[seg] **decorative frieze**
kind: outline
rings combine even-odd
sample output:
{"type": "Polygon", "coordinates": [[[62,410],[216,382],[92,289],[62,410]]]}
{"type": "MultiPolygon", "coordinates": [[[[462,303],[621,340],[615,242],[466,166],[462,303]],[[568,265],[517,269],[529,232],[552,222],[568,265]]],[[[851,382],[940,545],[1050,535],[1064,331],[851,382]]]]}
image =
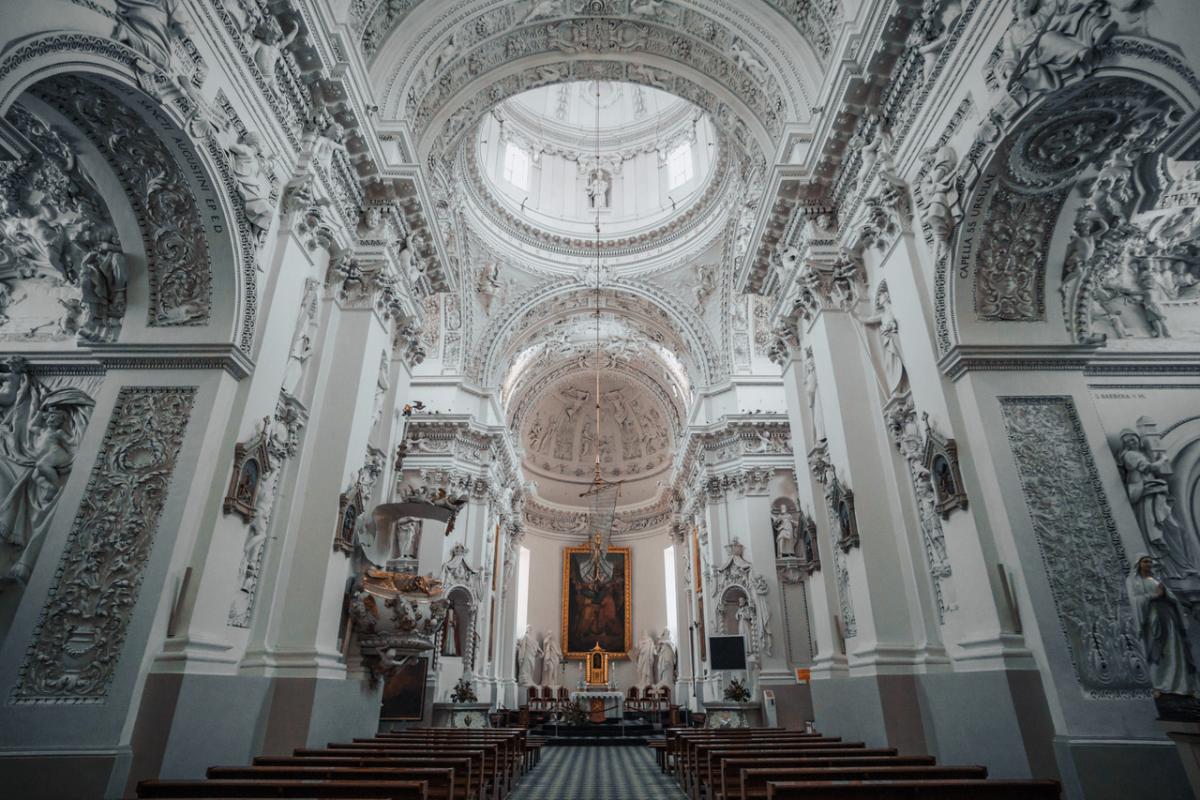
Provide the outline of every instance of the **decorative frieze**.
{"type": "Polygon", "coordinates": [[[52,585],[10,699],[11,703],[104,703],[121,661],[122,650],[157,534],[159,519],[170,492],[172,474],[178,460],[196,392],[194,387],[124,387],[120,390],[52,585]]]}

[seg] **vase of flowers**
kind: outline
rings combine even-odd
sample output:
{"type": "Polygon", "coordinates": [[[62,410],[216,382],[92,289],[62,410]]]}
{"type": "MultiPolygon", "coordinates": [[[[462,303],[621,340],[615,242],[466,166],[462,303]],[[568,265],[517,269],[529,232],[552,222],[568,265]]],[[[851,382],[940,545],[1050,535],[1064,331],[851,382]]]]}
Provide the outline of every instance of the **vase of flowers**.
{"type": "Polygon", "coordinates": [[[474,703],[478,701],[476,693],[473,686],[473,682],[464,675],[456,684],[451,694],[450,699],[452,703],[474,703]]]}
{"type": "Polygon", "coordinates": [[[741,680],[733,679],[725,688],[723,694],[725,700],[733,702],[747,702],[751,699],[751,694],[749,690],[741,680]]]}

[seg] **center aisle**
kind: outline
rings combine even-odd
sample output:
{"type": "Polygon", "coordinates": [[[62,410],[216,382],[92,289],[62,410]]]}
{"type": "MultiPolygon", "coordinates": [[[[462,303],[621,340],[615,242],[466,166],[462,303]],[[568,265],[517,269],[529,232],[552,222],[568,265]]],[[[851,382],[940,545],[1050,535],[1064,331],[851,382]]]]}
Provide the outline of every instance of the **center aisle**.
{"type": "Polygon", "coordinates": [[[545,747],[541,762],[524,777],[507,800],[648,800],[682,800],[685,796],[674,781],[660,771],[649,748],[643,746],[581,747],[545,747]]]}

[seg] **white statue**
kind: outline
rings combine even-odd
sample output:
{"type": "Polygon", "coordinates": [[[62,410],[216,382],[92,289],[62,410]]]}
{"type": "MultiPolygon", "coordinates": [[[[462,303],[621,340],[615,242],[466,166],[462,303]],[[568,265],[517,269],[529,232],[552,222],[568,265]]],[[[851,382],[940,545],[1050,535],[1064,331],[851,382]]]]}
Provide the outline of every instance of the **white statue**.
{"type": "Polygon", "coordinates": [[[677,655],[669,629],[664,629],[658,639],[656,685],[670,686],[674,683],[677,655]]]}
{"type": "Polygon", "coordinates": [[[446,43],[436,57],[433,67],[433,74],[436,75],[456,57],[459,51],[455,34],[451,34],[446,43]]]}
{"type": "Polygon", "coordinates": [[[240,133],[231,125],[222,136],[222,145],[228,157],[232,174],[243,202],[246,218],[252,226],[262,232],[268,231],[276,210],[271,200],[271,185],[266,173],[258,135],[250,130],[240,133]]]}
{"type": "Polygon", "coordinates": [[[804,386],[811,415],[814,437],[818,442],[826,439],[826,435],[821,404],[818,389],[818,382],[813,355],[811,348],[806,348],[805,355],[804,386]]]}
{"type": "Polygon", "coordinates": [[[738,598],[738,606],[735,616],[737,627],[737,631],[744,639],[747,653],[756,652],[754,631],[755,617],[754,608],[749,604],[747,599],[743,596],[738,598]]]}
{"type": "Polygon", "coordinates": [[[542,643],[543,662],[542,679],[543,685],[557,688],[562,685],[562,652],[552,632],[547,632],[544,637],[542,643]]]}
{"type": "Polygon", "coordinates": [[[937,150],[932,156],[929,169],[921,183],[921,195],[923,202],[924,218],[937,242],[948,242],[961,215],[957,185],[957,154],[951,146],[945,145],[937,150]]]}
{"type": "Polygon", "coordinates": [[[300,314],[294,335],[285,370],[282,388],[284,392],[294,397],[299,389],[307,363],[312,355],[317,332],[318,291],[319,283],[310,280],[307,284],[300,314]]]}
{"type": "Polygon", "coordinates": [[[407,518],[395,522],[393,542],[393,547],[390,557],[392,559],[409,559],[416,558],[419,541],[421,523],[419,519],[407,518]]]}
{"type": "Polygon", "coordinates": [[[83,304],[88,309],[88,320],[79,332],[83,338],[94,341],[111,341],[115,339],[125,312],[127,282],[128,278],[125,257],[117,240],[115,231],[108,225],[98,226],[88,221],[85,225],[81,241],[89,245],[87,252],[80,261],[79,278],[83,304]]]}
{"type": "Polygon", "coordinates": [[[113,38],[128,45],[154,65],[168,69],[172,62],[172,40],[175,35],[186,34],[190,26],[181,12],[183,4],[180,0],[116,0],[115,16],[116,22],[113,38]]]}
{"type": "Polygon", "coordinates": [[[537,657],[542,651],[532,631],[532,626],[528,626],[524,634],[517,642],[516,648],[519,668],[518,675],[518,684],[526,686],[534,685],[533,676],[537,657]]]}
{"type": "Polygon", "coordinates": [[[554,16],[555,15],[561,13],[561,0],[532,0],[530,10],[522,20],[522,24],[554,16]]]}
{"type": "Polygon", "coordinates": [[[1013,0],[1015,19],[1003,37],[997,71],[1003,80],[1034,91],[1060,89],[1071,75],[1087,69],[1094,60],[1099,49],[1117,32],[1118,23],[1110,18],[1109,3],[1104,0],[1013,0]]]}
{"type": "Polygon", "coordinates": [[[638,686],[645,687],[654,685],[654,673],[655,659],[657,647],[655,642],[648,630],[644,630],[637,649],[637,662],[638,686]]]}
{"type": "Polygon", "coordinates": [[[1134,615],[1134,622],[1145,651],[1150,671],[1151,684],[1156,695],[1163,693],[1194,696],[1200,693],[1200,687],[1187,638],[1187,626],[1185,610],[1176,596],[1152,574],[1153,564],[1148,554],[1135,555],[1132,569],[1126,580],[1126,588],[1134,615]]]}
{"type": "Polygon", "coordinates": [[[729,55],[734,64],[749,73],[756,81],[761,82],[765,81],[767,71],[763,63],[744,46],[740,39],[734,38],[730,45],[729,55]]]}
{"type": "Polygon", "coordinates": [[[609,207],[609,192],[611,184],[607,172],[601,169],[596,169],[591,172],[588,179],[586,190],[589,201],[590,207],[594,209],[601,209],[609,207]]]}
{"type": "Polygon", "coordinates": [[[0,384],[0,541],[15,548],[16,557],[5,575],[6,580],[26,581],[32,573],[32,568],[49,528],[54,508],[68,475],[94,403],[86,393],[73,387],[50,389],[30,373],[23,358],[11,355],[6,361],[7,373],[0,384]]]}
{"type": "Polygon", "coordinates": [[[273,87],[276,82],[276,68],[284,50],[294,41],[300,30],[299,22],[291,19],[291,30],[284,30],[280,21],[272,15],[268,15],[254,28],[250,48],[252,57],[263,76],[273,87]]]}
{"type": "Polygon", "coordinates": [[[372,430],[377,427],[382,418],[387,394],[390,389],[390,381],[388,375],[388,357],[385,351],[381,357],[373,403],[372,430]]]}
{"type": "Polygon", "coordinates": [[[875,305],[876,314],[863,319],[864,324],[879,326],[880,345],[882,352],[882,365],[887,393],[893,396],[906,387],[907,379],[899,337],[899,327],[892,310],[890,295],[886,285],[881,285],[877,294],[875,305]]]}
{"type": "Polygon", "coordinates": [[[1151,546],[1165,550],[1172,567],[1184,574],[1197,574],[1197,562],[1185,532],[1176,520],[1173,510],[1173,500],[1167,478],[1172,472],[1171,464],[1165,455],[1155,454],[1139,433],[1131,429],[1125,429],[1120,434],[1121,448],[1116,457],[1125,485],[1127,495],[1145,539],[1151,546]]]}
{"type": "Polygon", "coordinates": [[[782,557],[794,557],[797,539],[797,526],[793,515],[780,505],[771,510],[771,518],[775,536],[777,556],[782,557]]]}

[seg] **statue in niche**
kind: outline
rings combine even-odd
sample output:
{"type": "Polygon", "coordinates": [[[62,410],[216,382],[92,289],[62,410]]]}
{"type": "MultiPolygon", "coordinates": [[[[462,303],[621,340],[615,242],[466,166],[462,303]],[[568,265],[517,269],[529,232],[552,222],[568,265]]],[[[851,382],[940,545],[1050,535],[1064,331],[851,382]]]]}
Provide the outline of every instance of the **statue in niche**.
{"type": "Polygon", "coordinates": [[[638,686],[646,687],[654,685],[654,669],[657,646],[649,630],[644,630],[637,647],[637,664],[638,686]]]}
{"type": "Polygon", "coordinates": [[[406,518],[395,522],[390,560],[404,560],[416,558],[419,545],[421,521],[413,518],[406,518]]]}
{"type": "Polygon", "coordinates": [[[756,643],[756,638],[754,634],[755,620],[755,612],[745,596],[740,596],[735,614],[737,633],[744,637],[745,645],[747,653],[757,652],[756,643]]]}
{"type": "Polygon", "coordinates": [[[1160,553],[1166,565],[1180,577],[1200,574],[1197,568],[1197,560],[1188,536],[1175,517],[1170,489],[1167,478],[1172,472],[1172,467],[1166,456],[1155,452],[1143,435],[1132,429],[1123,429],[1120,434],[1121,448],[1116,457],[1125,485],[1127,495],[1146,541],[1160,553]]]}
{"type": "Polygon", "coordinates": [[[776,552],[778,557],[787,558],[794,557],[797,541],[797,525],[793,514],[780,504],[771,510],[771,520],[776,543],[776,552]]]}
{"type": "Polygon", "coordinates": [[[1188,642],[1186,616],[1186,609],[1166,585],[1153,575],[1153,561],[1147,553],[1135,555],[1130,575],[1126,578],[1126,588],[1133,611],[1134,622],[1144,649],[1150,672],[1150,678],[1155,696],[1166,694],[1193,696],[1200,695],[1200,684],[1188,642]]]}
{"type": "Polygon", "coordinates": [[[766,80],[767,69],[759,59],[747,49],[740,39],[734,38],[729,47],[729,56],[735,65],[750,74],[754,80],[761,83],[766,80]]]}
{"type": "Polygon", "coordinates": [[[462,655],[462,650],[460,638],[460,626],[457,612],[452,604],[447,609],[446,618],[444,624],[441,656],[456,657],[462,655]]]}
{"type": "Polygon", "coordinates": [[[542,642],[543,663],[542,674],[542,684],[551,687],[558,687],[562,685],[563,656],[562,651],[552,632],[546,632],[542,642]]]}
{"type": "Polygon", "coordinates": [[[592,426],[585,424],[581,427],[579,458],[581,460],[588,458],[592,455],[594,444],[594,435],[592,426]]]}
{"type": "Polygon", "coordinates": [[[1015,20],[1005,33],[1001,43],[1001,54],[996,73],[1010,86],[1017,85],[1031,91],[1052,91],[1061,88],[1069,77],[1090,66],[1100,48],[1117,32],[1118,23],[1110,19],[1109,3],[1105,0],[1014,0],[1015,20]]]}
{"type": "Polygon", "coordinates": [[[518,674],[518,684],[528,686],[534,684],[533,677],[537,656],[543,652],[538,644],[532,630],[532,626],[528,626],[523,636],[517,641],[516,652],[519,669],[518,674]]]}
{"type": "Polygon", "coordinates": [[[931,571],[934,577],[947,577],[950,572],[949,561],[943,532],[939,521],[938,498],[930,474],[923,466],[914,463],[910,465],[913,475],[913,485],[918,507],[918,515],[924,539],[931,557],[931,571]]]}
{"type": "Polygon", "coordinates": [[[88,321],[79,331],[80,336],[91,341],[113,341],[124,317],[128,276],[125,258],[114,229],[107,225],[97,225],[89,221],[85,222],[81,238],[88,250],[80,261],[79,277],[82,294],[82,304],[88,309],[88,321]]]}
{"type": "Polygon", "coordinates": [[[0,540],[13,548],[15,557],[3,579],[12,581],[27,582],[50,524],[55,505],[67,478],[94,403],[86,393],[74,387],[51,389],[31,374],[20,356],[10,356],[6,363],[7,373],[0,387],[0,540]]]}
{"type": "Polygon", "coordinates": [[[589,202],[589,208],[595,210],[609,208],[611,203],[611,178],[605,169],[594,169],[589,174],[586,186],[586,191],[589,202]]]}
{"type": "Polygon", "coordinates": [[[677,660],[677,655],[669,629],[664,629],[658,638],[657,660],[656,685],[669,686],[674,682],[677,660]]]}

